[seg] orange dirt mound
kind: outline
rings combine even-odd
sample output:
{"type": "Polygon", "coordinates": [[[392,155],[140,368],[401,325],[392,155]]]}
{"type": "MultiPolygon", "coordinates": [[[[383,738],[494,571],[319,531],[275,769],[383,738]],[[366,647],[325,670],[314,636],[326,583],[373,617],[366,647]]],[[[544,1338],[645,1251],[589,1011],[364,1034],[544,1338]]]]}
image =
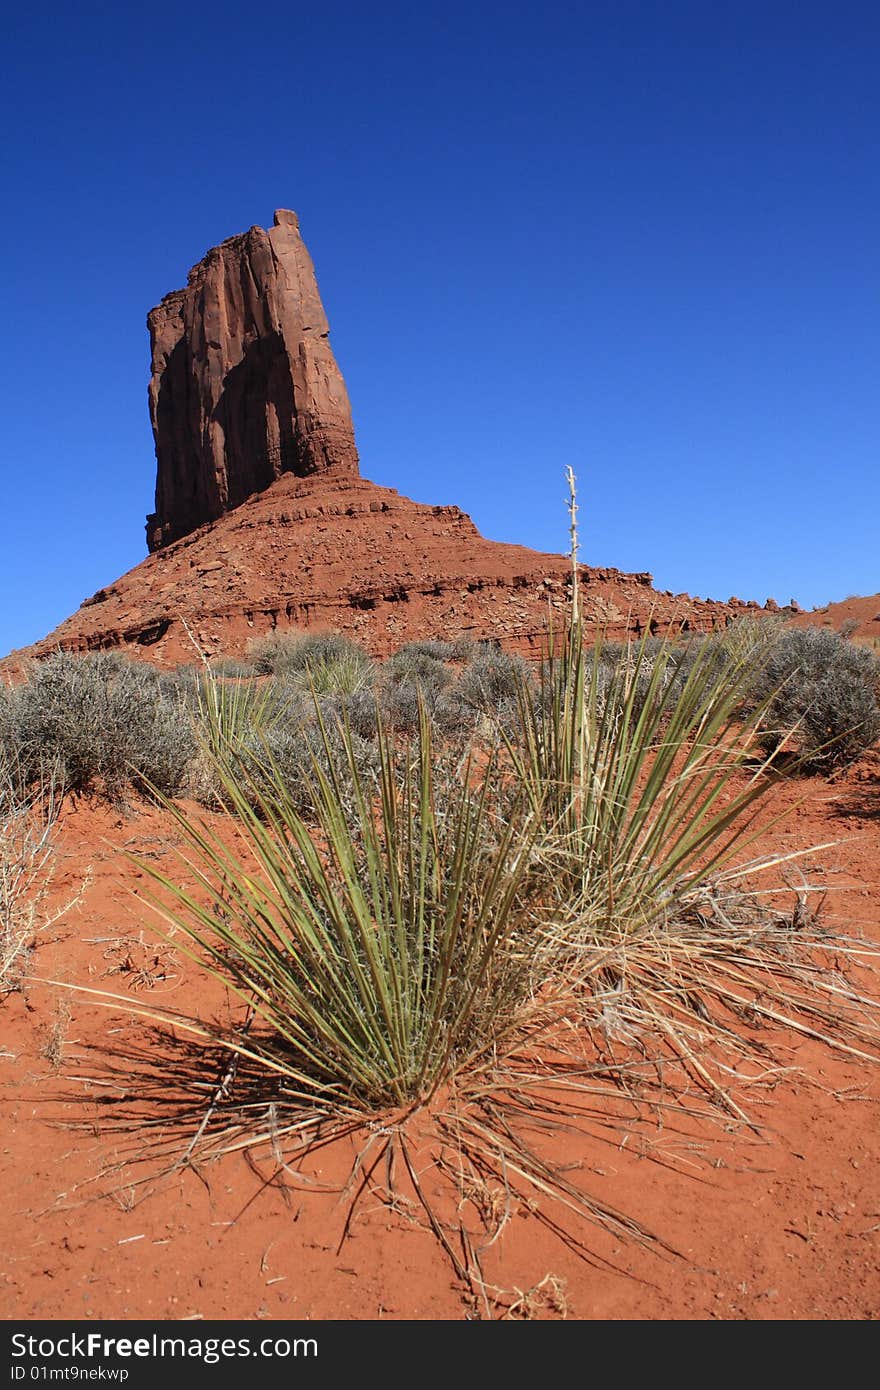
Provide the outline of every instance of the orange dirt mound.
{"type": "Polygon", "coordinates": [[[833,603],[808,613],[799,614],[791,621],[798,626],[817,626],[845,632],[851,637],[868,643],[876,649],[880,647],[880,594],[864,597],[854,596],[837,603],[833,603]]]}

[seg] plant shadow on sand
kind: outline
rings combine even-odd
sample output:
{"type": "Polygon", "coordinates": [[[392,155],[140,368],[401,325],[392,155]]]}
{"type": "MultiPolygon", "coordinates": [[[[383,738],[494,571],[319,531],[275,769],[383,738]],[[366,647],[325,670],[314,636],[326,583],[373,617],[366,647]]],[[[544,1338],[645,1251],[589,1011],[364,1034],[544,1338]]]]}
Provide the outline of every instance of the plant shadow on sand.
{"type": "Polygon", "coordinates": [[[832,806],[832,814],[845,822],[852,821],[880,821],[880,754],[875,752],[870,758],[865,759],[859,770],[859,779],[856,783],[848,782],[845,794],[837,798],[832,806]]]}

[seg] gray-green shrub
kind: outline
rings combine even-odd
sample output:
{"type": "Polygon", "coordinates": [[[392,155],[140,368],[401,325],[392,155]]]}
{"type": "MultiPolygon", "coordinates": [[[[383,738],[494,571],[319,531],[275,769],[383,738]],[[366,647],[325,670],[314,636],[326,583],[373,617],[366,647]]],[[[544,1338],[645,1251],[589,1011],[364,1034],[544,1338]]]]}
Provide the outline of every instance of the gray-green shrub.
{"type": "Polygon", "coordinates": [[[443,705],[449,703],[443,699],[454,681],[454,673],[444,660],[426,648],[442,646],[438,644],[409,644],[386,661],[381,668],[377,689],[379,700],[389,728],[399,733],[414,735],[419,729],[419,701],[421,700],[434,727],[442,723],[440,716],[443,705]]]}
{"type": "MultiPolygon", "coordinates": [[[[280,684],[275,692],[260,692],[267,715],[254,710],[249,720],[246,711],[233,740],[241,775],[241,793],[252,806],[260,806],[270,784],[281,783],[292,806],[303,816],[314,810],[314,769],[316,765],[339,784],[341,804],[348,806],[351,791],[349,773],[350,757],[355,758],[362,778],[368,782],[376,763],[376,749],[370,738],[359,733],[348,719],[349,731],[345,734],[345,701],[330,699],[318,700],[280,684]],[[349,742],[350,755],[345,752],[346,736],[349,742]]],[[[193,780],[193,790],[200,800],[212,805],[224,801],[223,787],[210,772],[216,762],[202,749],[193,780]]],[[[209,710],[201,716],[211,718],[209,710]]]]}
{"type": "Polygon", "coordinates": [[[533,684],[531,668],[523,658],[506,653],[500,648],[482,643],[474,652],[461,672],[455,690],[458,699],[473,711],[504,720],[516,712],[523,687],[531,688],[533,684]]]}
{"type": "Polygon", "coordinates": [[[371,669],[371,661],[365,650],[351,638],[336,632],[302,633],[293,631],[273,634],[256,640],[248,647],[248,659],[257,675],[271,674],[299,680],[305,687],[311,681],[318,693],[349,693],[367,682],[371,669]]]}
{"type": "Polygon", "coordinates": [[[82,655],[58,652],[33,667],[27,682],[6,694],[3,739],[13,750],[24,775],[38,779],[49,767],[60,789],[77,792],[98,790],[117,797],[128,783],[142,779],[171,796],[180,790],[196,747],[190,710],[179,686],[147,664],[135,663],[114,652],[82,655]]]}
{"type": "Polygon", "coordinates": [[[764,656],[753,680],[752,699],[757,703],[764,699],[770,700],[763,736],[766,747],[773,747],[785,731],[797,723],[798,727],[788,743],[795,748],[806,771],[828,771],[846,765],[863,754],[880,738],[880,664],[870,651],[824,629],[804,628],[784,631],[764,656]]]}

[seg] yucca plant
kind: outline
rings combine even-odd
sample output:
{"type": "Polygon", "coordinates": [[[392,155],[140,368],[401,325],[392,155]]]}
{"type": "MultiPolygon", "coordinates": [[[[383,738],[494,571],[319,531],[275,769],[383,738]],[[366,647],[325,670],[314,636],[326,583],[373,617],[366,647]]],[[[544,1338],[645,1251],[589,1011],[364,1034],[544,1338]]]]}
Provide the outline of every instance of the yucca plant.
{"type": "Polygon", "coordinates": [[[771,785],[766,775],[772,759],[759,755],[758,733],[763,711],[742,722],[741,707],[749,677],[748,666],[734,660],[723,670],[708,651],[698,656],[682,686],[675,683],[672,646],[646,656],[643,642],[635,645],[630,662],[619,664],[610,676],[600,660],[598,642],[589,655],[577,623],[564,636],[561,651],[546,664],[537,700],[526,690],[520,693],[518,729],[508,740],[511,758],[533,808],[544,807],[547,863],[575,912],[595,928],[631,931],[668,914],[693,885],[719,869],[748,844],[748,814],[771,785]]]}
{"type": "Polygon", "coordinates": [[[243,741],[264,735],[279,723],[286,712],[288,703],[278,682],[239,677],[224,679],[206,665],[197,683],[196,701],[202,742],[211,754],[217,755],[239,749],[243,741]]]}
{"type": "MultiPolygon", "coordinates": [[[[478,773],[468,761],[444,777],[423,707],[415,744],[395,748],[377,711],[377,781],[364,778],[350,731],[343,726],[338,747],[332,743],[319,706],[314,709],[326,756],[311,759],[311,818],[306,823],[267,745],[257,774],[251,756],[243,760],[224,723],[222,696],[205,703],[206,749],[236,831],[236,849],[217,830],[198,824],[168,802],[194,859],[201,893],[193,893],[144,864],[162,890],[153,902],[213,976],[240,1000],[246,1027],[221,1042],[276,1075],[287,1100],[341,1109],[401,1106],[425,1099],[464,1062],[496,1043],[508,1024],[516,973],[508,947],[534,835],[535,818],[499,789],[499,771],[492,761],[478,773]]],[[[212,1030],[194,1024],[191,1030],[207,1039],[212,1030]]]]}
{"type": "MultiPolygon", "coordinates": [[[[568,996],[540,976],[531,925],[541,807],[532,806],[501,754],[464,754],[436,745],[423,701],[414,740],[393,736],[379,707],[375,714],[376,773],[365,777],[349,726],[333,731],[317,697],[313,709],[324,750],[310,761],[309,817],[302,815],[265,738],[260,768],[242,750],[241,729],[224,715],[224,695],[216,691],[203,702],[204,752],[222,789],[224,816],[205,823],[166,800],[180,830],[187,888],[148,861],[137,861],[154,885],[148,896],[176,944],[205,968],[233,1005],[218,1022],[90,990],[106,1008],[123,1009],[173,1032],[179,1068],[175,1079],[198,1098],[195,1109],[175,1097],[170,1108],[192,1134],[186,1147],[166,1124],[170,1077],[159,1081],[160,1113],[119,1114],[122,1130],[137,1135],[137,1160],[173,1165],[245,1150],[254,1162],[268,1150],[279,1173],[317,1142],[341,1133],[361,1136],[350,1182],[363,1170],[363,1183],[385,1154],[390,1199],[396,1190],[395,1163],[460,1278],[486,1300],[479,1241],[461,1218],[461,1253],[457,1253],[419,1179],[413,1155],[428,1136],[439,1172],[457,1188],[471,1164],[533,1203],[547,1197],[621,1235],[648,1241],[643,1226],[580,1188],[567,1172],[541,1156],[528,1129],[535,1116],[553,1128],[559,1120],[546,1092],[556,1065],[543,1045],[568,1027],[568,996]],[[205,1061],[188,1069],[182,1041],[193,1038],[205,1061]],[[212,1088],[204,1074],[220,1058],[221,1080],[212,1088]]],[[[595,1095],[607,1087],[579,1057],[563,1059],[564,1083],[595,1095]]]]}
{"type": "Polygon", "coordinates": [[[743,705],[751,682],[754,649],[732,650],[723,662],[709,643],[699,649],[684,680],[676,680],[676,647],[646,635],[610,668],[603,660],[601,634],[586,646],[578,586],[575,483],[570,473],[573,569],[569,623],[543,666],[537,697],[525,682],[519,689],[517,727],[505,739],[515,771],[535,815],[542,815],[545,828],[542,851],[567,919],[577,919],[588,933],[632,933],[669,915],[697,882],[704,881],[747,845],[747,815],[770,785],[766,773],[772,759],[758,756],[763,707],[743,720],[743,705]]]}

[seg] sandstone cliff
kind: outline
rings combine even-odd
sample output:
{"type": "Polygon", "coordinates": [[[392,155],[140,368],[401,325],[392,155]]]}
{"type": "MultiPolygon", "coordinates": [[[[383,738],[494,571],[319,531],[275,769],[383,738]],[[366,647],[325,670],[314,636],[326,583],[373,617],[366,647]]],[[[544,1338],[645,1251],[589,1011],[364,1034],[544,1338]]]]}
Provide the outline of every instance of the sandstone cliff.
{"type": "Polygon", "coordinates": [[[311,261],[293,211],[278,210],[269,232],[256,226],[210,250],[189,274],[187,288],[169,293],[148,316],[152,355],[149,403],[157,456],[156,512],[147,519],[147,544],[152,552],[228,512],[287,472],[302,477],[318,473],[353,476],[359,472],[348,394],[328,341],[328,326],[311,261]]]}

